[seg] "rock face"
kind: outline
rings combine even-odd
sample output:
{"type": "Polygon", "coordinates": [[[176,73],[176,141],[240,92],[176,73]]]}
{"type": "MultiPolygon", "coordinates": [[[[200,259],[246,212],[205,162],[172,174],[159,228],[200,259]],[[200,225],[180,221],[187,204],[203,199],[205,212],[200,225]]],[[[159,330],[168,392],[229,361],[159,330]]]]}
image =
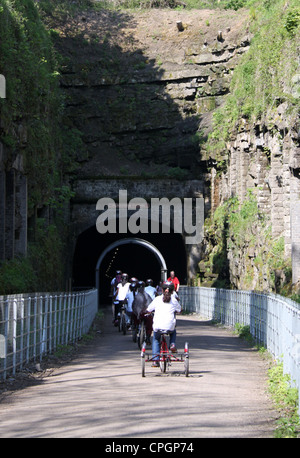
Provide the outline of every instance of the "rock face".
{"type": "Polygon", "coordinates": [[[170,167],[186,168],[194,176],[203,170],[205,157],[199,157],[199,148],[210,128],[212,111],[223,102],[224,95],[228,94],[232,71],[240,57],[249,47],[249,38],[246,34],[246,16],[232,12],[229,18],[227,12],[200,11],[184,12],[157,10],[143,13],[97,12],[89,13],[88,17],[82,15],[75,18],[73,23],[61,27],[57,47],[64,56],[62,82],[69,106],[69,114],[83,133],[88,155],[82,155],[78,158],[81,162],[80,176],[123,175],[145,173],[165,175],[170,167]],[[176,24],[180,19],[184,30],[179,31],[176,24]],[[218,38],[219,29],[223,29],[222,38],[218,38]]]}
{"type": "MultiPolygon", "coordinates": [[[[274,110],[268,114],[267,119],[251,126],[244,119],[239,127],[236,136],[227,146],[227,168],[225,172],[217,174],[216,170],[212,169],[212,207],[216,208],[227,199],[233,196],[238,196],[240,203],[244,201],[248,190],[252,189],[257,199],[258,209],[267,217],[267,224],[272,228],[266,239],[259,229],[259,220],[254,231],[256,241],[250,248],[247,242],[238,255],[236,250],[228,249],[229,268],[231,284],[239,288],[256,288],[259,274],[262,278],[260,288],[268,290],[271,288],[267,272],[267,267],[261,260],[263,245],[268,250],[268,239],[277,239],[283,236],[284,244],[284,253],[287,258],[292,258],[292,282],[296,283],[300,277],[299,240],[299,220],[300,208],[299,204],[300,188],[300,157],[299,134],[299,120],[289,113],[287,103],[282,103],[274,110]],[[245,279],[247,275],[247,265],[254,268],[257,262],[257,273],[245,285],[245,279]]],[[[283,273],[274,271],[275,281],[284,282],[283,273]]],[[[275,260],[276,254],[269,253],[275,260]]],[[[274,277],[272,282],[274,287],[274,277]]]]}
{"type": "MultiPolygon", "coordinates": [[[[205,198],[205,211],[210,209],[210,175],[207,168],[207,154],[201,148],[211,129],[212,113],[224,100],[229,91],[232,73],[240,58],[249,48],[250,40],[247,30],[248,13],[204,10],[192,11],[151,10],[147,12],[126,13],[122,12],[93,12],[75,17],[73,21],[60,26],[56,46],[64,57],[61,80],[68,106],[68,115],[82,133],[87,152],[78,156],[80,167],[74,181],[75,198],[73,202],[72,213],[73,230],[77,237],[85,224],[95,224],[95,203],[101,197],[111,196],[120,189],[127,189],[132,197],[141,197],[149,200],[153,194],[158,197],[170,196],[190,197],[190,192],[185,189],[194,180],[199,180],[196,193],[205,198]],[[175,183],[172,179],[185,179],[175,183]],[[180,19],[181,27],[176,26],[180,19]]],[[[189,279],[194,276],[200,248],[192,245],[187,253],[189,279]]]]}

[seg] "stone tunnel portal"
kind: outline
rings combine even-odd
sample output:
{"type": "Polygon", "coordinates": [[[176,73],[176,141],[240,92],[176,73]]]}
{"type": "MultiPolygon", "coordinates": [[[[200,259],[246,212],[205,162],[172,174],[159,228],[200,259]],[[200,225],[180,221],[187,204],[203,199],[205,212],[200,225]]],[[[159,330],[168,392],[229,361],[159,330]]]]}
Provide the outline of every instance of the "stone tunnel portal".
{"type": "Polygon", "coordinates": [[[182,235],[176,233],[142,234],[142,237],[128,238],[128,234],[99,234],[94,226],[83,232],[78,236],[73,259],[73,288],[79,288],[100,286],[99,291],[99,304],[110,304],[110,283],[117,270],[128,273],[129,277],[136,277],[141,280],[152,278],[156,286],[162,277],[162,270],[168,269],[165,275],[169,276],[170,271],[174,270],[182,285],[187,282],[187,257],[185,245],[182,235]]]}

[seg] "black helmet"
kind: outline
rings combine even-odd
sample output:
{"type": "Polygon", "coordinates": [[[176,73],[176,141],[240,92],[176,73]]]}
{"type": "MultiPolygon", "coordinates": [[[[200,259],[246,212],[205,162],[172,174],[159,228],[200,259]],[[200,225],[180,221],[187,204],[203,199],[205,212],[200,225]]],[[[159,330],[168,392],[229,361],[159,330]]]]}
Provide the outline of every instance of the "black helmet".
{"type": "Polygon", "coordinates": [[[139,280],[135,277],[132,277],[130,280],[131,283],[137,283],[138,281],[139,280]]]}
{"type": "Polygon", "coordinates": [[[147,279],[146,281],[146,285],[148,285],[152,286],[153,284],[153,280],[151,279],[147,279]]]}
{"type": "Polygon", "coordinates": [[[141,287],[144,288],[145,286],[145,282],[143,281],[139,281],[138,283],[138,287],[141,288],[141,287]]]}
{"type": "Polygon", "coordinates": [[[166,290],[168,288],[170,292],[173,292],[174,290],[174,284],[170,281],[165,281],[164,283],[163,281],[162,288],[164,290],[166,290]]]}
{"type": "Polygon", "coordinates": [[[116,275],[121,275],[122,273],[122,271],[121,270],[117,270],[116,273],[116,275]]]}
{"type": "Polygon", "coordinates": [[[128,280],[128,274],[127,273],[123,273],[121,276],[122,280],[125,279],[123,280],[128,280]]]}
{"type": "Polygon", "coordinates": [[[135,282],[131,282],[130,286],[129,287],[131,291],[135,291],[137,288],[137,283],[135,282]]]}

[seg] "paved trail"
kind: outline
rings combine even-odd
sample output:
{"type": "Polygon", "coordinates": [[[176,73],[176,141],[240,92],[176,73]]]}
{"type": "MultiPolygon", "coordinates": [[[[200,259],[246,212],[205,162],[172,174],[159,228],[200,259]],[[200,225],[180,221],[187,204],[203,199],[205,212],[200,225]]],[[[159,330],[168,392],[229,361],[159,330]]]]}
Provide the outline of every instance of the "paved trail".
{"type": "Polygon", "coordinates": [[[177,323],[177,343],[179,349],[183,349],[184,342],[188,340],[190,349],[190,375],[187,379],[183,373],[183,363],[173,364],[168,374],[161,374],[159,369],[153,368],[146,364],[146,378],[141,378],[140,353],[136,344],[132,342],[131,335],[122,336],[111,324],[111,316],[107,312],[105,330],[94,346],[89,344],[81,355],[69,364],[56,370],[39,385],[30,387],[13,395],[9,403],[0,404],[0,437],[122,437],[126,438],[141,437],[179,438],[198,437],[233,437],[272,437],[274,414],[266,394],[265,365],[256,352],[248,348],[242,341],[225,330],[214,327],[194,316],[179,316],[177,323]]]}

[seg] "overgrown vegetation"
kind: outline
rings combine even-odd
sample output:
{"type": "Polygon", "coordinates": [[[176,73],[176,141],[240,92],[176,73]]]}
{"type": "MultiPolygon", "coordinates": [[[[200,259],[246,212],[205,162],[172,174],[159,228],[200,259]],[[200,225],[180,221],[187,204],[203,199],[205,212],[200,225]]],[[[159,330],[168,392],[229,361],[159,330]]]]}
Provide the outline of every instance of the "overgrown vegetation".
{"type": "Polygon", "coordinates": [[[299,42],[300,26],[300,9],[298,0],[292,0],[288,2],[284,0],[265,0],[261,2],[251,2],[250,15],[251,22],[250,31],[253,35],[250,48],[236,68],[231,82],[231,92],[224,106],[217,110],[213,117],[214,129],[208,141],[208,149],[219,161],[226,149],[226,143],[233,131],[238,131],[240,120],[245,119],[251,122],[271,116],[272,110],[284,101],[288,102],[291,111],[297,112],[300,105],[299,96],[293,96],[293,78],[298,68],[297,46],[299,42]]]}
{"type": "MultiPolygon", "coordinates": [[[[128,8],[132,9],[139,8],[173,8],[180,9],[184,8],[191,9],[226,9],[237,10],[252,4],[254,0],[115,0],[112,2],[108,0],[91,0],[91,2],[97,8],[128,8]]],[[[80,2],[84,4],[88,2],[80,2]]]]}
{"type": "Polygon", "coordinates": [[[39,6],[47,15],[54,15],[71,14],[79,10],[83,10],[88,8],[101,9],[117,9],[121,8],[126,9],[147,9],[151,8],[194,9],[218,9],[237,10],[241,8],[249,8],[256,0],[39,0],[39,6]]]}
{"type": "Polygon", "coordinates": [[[29,193],[29,217],[35,207],[39,207],[56,195],[60,195],[63,175],[72,164],[76,148],[80,142],[80,136],[70,125],[68,130],[64,117],[64,100],[59,87],[59,60],[54,50],[49,31],[45,29],[33,0],[0,0],[0,68],[6,79],[7,87],[7,99],[1,99],[1,124],[0,139],[5,146],[6,153],[9,153],[9,160],[13,161],[21,148],[25,163],[25,172],[28,177],[29,193]],[[70,139],[72,135],[73,149],[70,139]]]}
{"type": "Polygon", "coordinates": [[[0,0],[0,73],[6,77],[6,99],[0,99],[0,115],[1,119],[0,140],[4,145],[6,168],[10,168],[18,155],[21,153],[28,184],[28,216],[33,222],[27,259],[17,259],[3,262],[0,269],[0,294],[31,291],[32,289],[55,288],[62,279],[62,273],[58,267],[61,263],[57,258],[63,259],[63,247],[64,233],[62,208],[67,204],[72,194],[66,176],[76,168],[75,155],[82,145],[80,132],[72,127],[64,114],[65,102],[59,86],[59,72],[60,58],[54,50],[51,33],[45,27],[41,19],[39,10],[34,0],[0,0]],[[37,213],[47,207],[49,216],[42,226],[38,226],[37,213]]]}
{"type": "Polygon", "coordinates": [[[241,323],[236,323],[234,333],[247,342],[251,346],[255,345],[258,350],[260,355],[269,361],[268,378],[267,382],[270,395],[275,407],[279,414],[279,418],[276,422],[277,427],[274,432],[275,438],[295,438],[300,437],[300,421],[298,412],[299,400],[299,395],[297,387],[291,382],[291,378],[288,374],[284,373],[282,361],[273,361],[271,356],[266,349],[266,348],[259,344],[255,344],[255,340],[250,332],[250,326],[239,324],[241,323]]]}
{"type": "Polygon", "coordinates": [[[283,371],[283,363],[281,362],[275,364],[270,368],[268,373],[269,377],[268,384],[270,393],[275,406],[280,412],[280,417],[277,423],[277,427],[275,433],[275,438],[295,438],[300,437],[300,421],[298,413],[298,406],[299,400],[298,389],[292,385],[290,376],[283,371]]]}
{"type": "Polygon", "coordinates": [[[244,289],[251,289],[266,290],[266,285],[273,291],[285,295],[290,295],[291,266],[290,260],[285,257],[283,236],[272,240],[271,233],[271,226],[268,220],[260,210],[253,190],[248,190],[247,198],[241,203],[237,197],[230,198],[217,208],[211,217],[205,221],[206,259],[204,263],[206,271],[214,273],[217,277],[212,286],[217,287],[240,287],[244,289]],[[239,285],[233,285],[229,272],[234,270],[230,263],[231,258],[235,263],[237,259],[241,259],[244,267],[239,274],[239,285]],[[281,284],[276,284],[276,271],[282,272],[283,280],[281,284]]]}

